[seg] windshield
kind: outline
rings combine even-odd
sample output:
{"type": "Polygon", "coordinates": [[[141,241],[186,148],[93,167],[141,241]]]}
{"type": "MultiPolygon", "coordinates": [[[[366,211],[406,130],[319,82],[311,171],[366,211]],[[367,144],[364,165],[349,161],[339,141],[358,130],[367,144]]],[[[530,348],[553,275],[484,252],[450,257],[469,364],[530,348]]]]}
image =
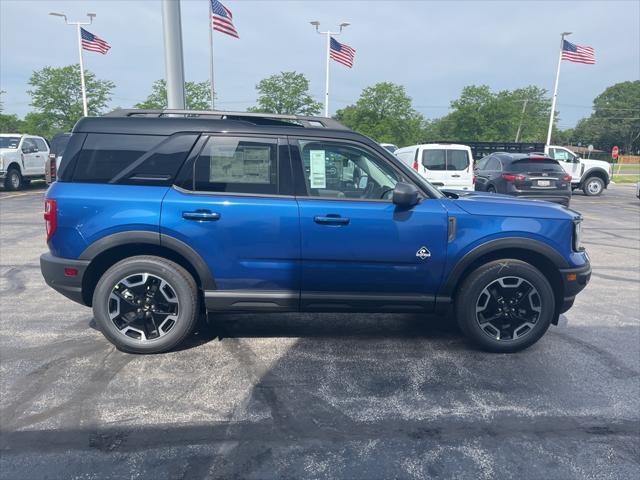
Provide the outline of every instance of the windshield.
{"type": "Polygon", "coordinates": [[[564,171],[557,161],[550,159],[530,160],[526,159],[513,162],[508,168],[509,171],[514,172],[562,172],[564,171]]]}
{"type": "Polygon", "coordinates": [[[0,148],[4,148],[17,149],[20,141],[20,137],[0,137],[0,148]]]}

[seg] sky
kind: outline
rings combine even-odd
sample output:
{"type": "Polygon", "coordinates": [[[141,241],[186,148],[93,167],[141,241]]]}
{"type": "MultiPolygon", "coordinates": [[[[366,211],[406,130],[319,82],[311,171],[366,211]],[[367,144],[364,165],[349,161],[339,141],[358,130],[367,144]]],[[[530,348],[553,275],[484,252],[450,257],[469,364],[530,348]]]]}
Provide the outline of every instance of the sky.
{"type": "MultiPolygon", "coordinates": [[[[562,62],[558,102],[559,126],[566,129],[590,114],[593,99],[607,87],[618,82],[640,79],[640,1],[376,1],[228,0],[224,3],[232,11],[240,39],[214,33],[217,109],[243,110],[256,103],[255,85],[266,76],[289,70],[303,73],[310,81],[310,93],[319,101],[324,101],[325,53],[324,37],[316,34],[309,21],[321,21],[321,30],[332,29],[345,20],[351,23],[337,39],[357,50],[353,69],[331,62],[330,112],[355,102],[363,88],[384,80],[404,85],[416,108],[428,118],[444,116],[465,85],[486,84],[496,91],[534,85],[553,91],[561,31],[571,31],[570,42],[595,48],[597,65],[562,62]]],[[[87,11],[98,14],[88,30],[113,45],[107,56],[84,51],[85,67],[101,78],[116,82],[111,107],[130,107],[148,96],[152,83],[165,75],[160,0],[88,0],[60,1],[0,0],[0,87],[5,112],[22,116],[31,110],[28,81],[32,72],[45,66],[62,66],[79,62],[75,28],[64,24],[63,19],[47,15],[52,11],[66,13],[70,20],[85,20],[87,11]]],[[[185,80],[200,81],[209,80],[208,11],[207,0],[181,0],[185,80]]]]}

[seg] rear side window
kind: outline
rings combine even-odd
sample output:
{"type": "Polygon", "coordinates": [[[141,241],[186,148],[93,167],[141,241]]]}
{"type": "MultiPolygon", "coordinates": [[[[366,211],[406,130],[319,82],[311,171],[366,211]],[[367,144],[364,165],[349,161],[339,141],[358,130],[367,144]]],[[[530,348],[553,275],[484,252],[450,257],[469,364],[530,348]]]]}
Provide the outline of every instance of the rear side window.
{"type": "Polygon", "coordinates": [[[196,191],[275,195],[279,193],[278,176],[278,142],[274,139],[251,138],[241,137],[210,137],[195,162],[193,176],[194,183],[193,187],[196,191]]]}
{"type": "Polygon", "coordinates": [[[47,145],[43,139],[38,138],[34,138],[32,139],[36,146],[39,152],[45,152],[48,150],[47,145]]]}
{"type": "Polygon", "coordinates": [[[516,172],[564,172],[564,170],[557,161],[550,159],[545,159],[535,160],[526,159],[520,160],[514,162],[508,167],[509,171],[516,172]]]}
{"type": "Polygon", "coordinates": [[[107,183],[147,152],[164,140],[166,137],[158,136],[110,134],[88,134],[77,161],[73,176],[73,181],[92,183],[107,183]]]}

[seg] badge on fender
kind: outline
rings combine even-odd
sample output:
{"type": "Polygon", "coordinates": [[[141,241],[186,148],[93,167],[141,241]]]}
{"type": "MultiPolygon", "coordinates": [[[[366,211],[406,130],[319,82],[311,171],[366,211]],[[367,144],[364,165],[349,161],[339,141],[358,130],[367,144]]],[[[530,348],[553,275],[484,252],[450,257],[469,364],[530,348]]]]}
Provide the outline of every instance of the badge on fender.
{"type": "Polygon", "coordinates": [[[425,247],[423,245],[417,252],[415,256],[421,260],[425,260],[425,259],[430,257],[431,255],[430,251],[425,247]]]}

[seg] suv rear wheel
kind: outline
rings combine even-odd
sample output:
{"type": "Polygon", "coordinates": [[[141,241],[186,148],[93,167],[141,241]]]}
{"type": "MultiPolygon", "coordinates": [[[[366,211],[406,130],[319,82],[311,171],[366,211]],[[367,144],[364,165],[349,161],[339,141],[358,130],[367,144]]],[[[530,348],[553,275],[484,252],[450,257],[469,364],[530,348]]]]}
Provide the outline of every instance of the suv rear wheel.
{"type": "Polygon", "coordinates": [[[457,294],[456,303],[456,315],[458,324],[467,337],[482,349],[494,352],[515,352],[528,347],[540,339],[549,327],[555,310],[555,298],[550,283],[542,273],[530,264],[516,259],[503,259],[490,262],[478,268],[466,278],[457,294]]]}
{"type": "Polygon", "coordinates": [[[104,336],[121,350],[133,353],[156,353],[170,350],[182,342],[194,329],[198,316],[197,286],[191,275],[181,266],[163,258],[151,256],[137,256],[120,261],[107,270],[100,279],[94,292],[92,305],[95,319],[104,336]]]}

